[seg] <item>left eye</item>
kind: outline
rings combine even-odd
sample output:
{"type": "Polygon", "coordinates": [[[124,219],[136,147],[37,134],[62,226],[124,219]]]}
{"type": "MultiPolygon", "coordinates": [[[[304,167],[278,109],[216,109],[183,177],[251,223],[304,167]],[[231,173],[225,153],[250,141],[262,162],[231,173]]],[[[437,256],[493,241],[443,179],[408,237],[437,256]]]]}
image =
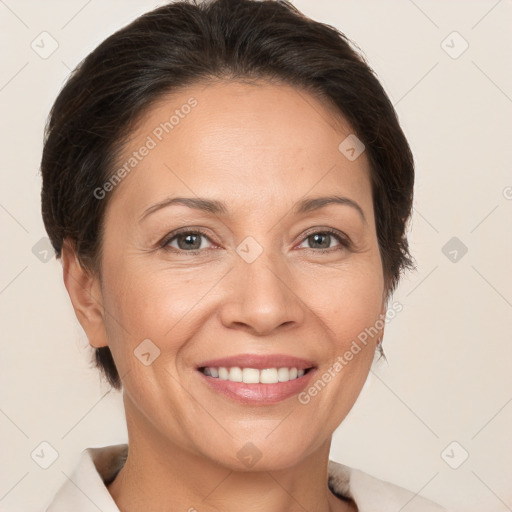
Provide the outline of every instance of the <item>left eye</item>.
{"type": "Polygon", "coordinates": [[[305,238],[301,245],[309,241],[310,245],[317,245],[317,247],[307,247],[305,248],[312,249],[318,248],[320,253],[327,250],[333,249],[330,244],[333,239],[337,240],[342,247],[346,247],[350,244],[342,236],[330,231],[319,231],[310,234],[305,238]]]}

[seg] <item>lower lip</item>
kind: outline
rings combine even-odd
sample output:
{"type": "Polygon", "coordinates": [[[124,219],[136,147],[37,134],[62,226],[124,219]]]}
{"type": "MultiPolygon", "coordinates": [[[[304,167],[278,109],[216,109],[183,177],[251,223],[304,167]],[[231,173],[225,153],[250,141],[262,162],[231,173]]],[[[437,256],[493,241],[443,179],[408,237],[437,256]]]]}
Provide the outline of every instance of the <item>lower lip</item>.
{"type": "Polygon", "coordinates": [[[240,382],[234,382],[208,376],[198,370],[199,374],[212,389],[237,402],[254,405],[264,405],[277,403],[300,393],[308,384],[316,369],[311,369],[304,376],[285,382],[280,382],[273,384],[251,384],[240,382]]]}

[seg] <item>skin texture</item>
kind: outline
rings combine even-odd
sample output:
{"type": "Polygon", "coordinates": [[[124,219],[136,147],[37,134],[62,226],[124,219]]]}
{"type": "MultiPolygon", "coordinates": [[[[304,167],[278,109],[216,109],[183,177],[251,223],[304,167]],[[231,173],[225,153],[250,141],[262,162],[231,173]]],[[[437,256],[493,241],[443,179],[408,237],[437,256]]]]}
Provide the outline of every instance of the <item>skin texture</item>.
{"type": "Polygon", "coordinates": [[[333,118],[331,107],[307,93],[285,85],[226,81],[194,86],[161,100],[147,112],[126,146],[121,163],[145,143],[156,128],[193,96],[198,103],[137,165],[112,192],[105,219],[101,277],[82,269],[68,242],[63,251],[64,280],[78,318],[93,347],[109,346],[122,379],[130,448],[126,464],[108,489],[121,511],[151,510],[246,511],[355,511],[355,504],[337,499],[327,488],[327,465],[332,434],[351,409],[367,377],[382,330],[307,404],[302,405],[295,396],[275,404],[260,407],[237,403],[210,389],[195,368],[200,361],[244,353],[292,355],[315,361],[319,375],[331,367],[337,356],[344,354],[358,335],[385,314],[383,270],[376,236],[368,160],[365,154],[350,162],[337,148],[352,131],[345,121],[333,118]],[[224,200],[229,214],[215,215],[176,204],[156,211],[138,221],[147,208],[167,198],[179,196],[224,200]],[[361,206],[366,220],[352,206],[335,204],[298,216],[291,211],[298,200],[335,194],[350,198],[361,206]],[[175,237],[167,251],[158,245],[172,231],[184,227],[203,228],[207,235],[198,239],[199,254],[189,254],[175,237]],[[135,348],[147,338],[159,348],[161,354],[147,367],[134,354],[135,348]],[[251,264],[239,256],[236,247],[250,235],[264,250],[251,264]],[[344,233],[354,244],[347,249],[334,237],[319,243],[310,235],[331,228],[344,233]],[[236,457],[239,450],[250,441],[262,455],[251,469],[236,457]]]}

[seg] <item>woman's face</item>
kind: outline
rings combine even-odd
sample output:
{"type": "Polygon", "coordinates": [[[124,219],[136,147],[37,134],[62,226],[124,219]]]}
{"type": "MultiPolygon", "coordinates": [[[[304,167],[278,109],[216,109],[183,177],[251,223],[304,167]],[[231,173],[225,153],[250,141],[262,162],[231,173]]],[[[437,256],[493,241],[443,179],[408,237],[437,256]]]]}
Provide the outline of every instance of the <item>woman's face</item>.
{"type": "Polygon", "coordinates": [[[119,163],[121,183],[104,187],[111,194],[104,224],[101,290],[104,336],[89,337],[94,346],[109,344],[122,379],[129,432],[137,441],[160,451],[166,444],[240,471],[256,462],[261,469],[280,469],[293,465],[330,441],[330,436],[351,409],[367,377],[381,331],[381,315],[385,313],[383,273],[375,227],[368,160],[350,138],[338,147],[352,133],[349,125],[337,124],[326,106],[313,97],[286,85],[223,83],[193,86],[158,103],[149,111],[127,145],[119,163]],[[338,202],[310,202],[331,195],[350,200],[338,202]],[[165,202],[178,197],[195,201],[191,204],[165,202]],[[262,380],[270,383],[238,383],[241,374],[244,380],[262,380]],[[200,368],[214,366],[209,377],[200,368]],[[230,367],[253,368],[241,372],[230,367]]]}

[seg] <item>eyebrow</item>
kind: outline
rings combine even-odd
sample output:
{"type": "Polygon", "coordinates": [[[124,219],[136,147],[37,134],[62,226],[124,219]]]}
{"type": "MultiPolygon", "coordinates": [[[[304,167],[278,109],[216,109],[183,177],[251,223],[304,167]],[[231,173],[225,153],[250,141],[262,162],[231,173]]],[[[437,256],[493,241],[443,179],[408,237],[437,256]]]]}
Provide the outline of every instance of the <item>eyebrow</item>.
{"type": "MultiPolygon", "coordinates": [[[[152,213],[166,207],[176,204],[182,205],[197,210],[216,215],[228,215],[229,211],[224,202],[205,198],[173,197],[175,198],[168,198],[147,208],[140,217],[139,223],[152,213]]],[[[292,210],[292,214],[299,215],[318,210],[330,204],[337,204],[349,206],[355,209],[359,214],[364,222],[367,223],[364,212],[358,203],[349,198],[337,195],[303,199],[295,204],[292,210]]]]}

